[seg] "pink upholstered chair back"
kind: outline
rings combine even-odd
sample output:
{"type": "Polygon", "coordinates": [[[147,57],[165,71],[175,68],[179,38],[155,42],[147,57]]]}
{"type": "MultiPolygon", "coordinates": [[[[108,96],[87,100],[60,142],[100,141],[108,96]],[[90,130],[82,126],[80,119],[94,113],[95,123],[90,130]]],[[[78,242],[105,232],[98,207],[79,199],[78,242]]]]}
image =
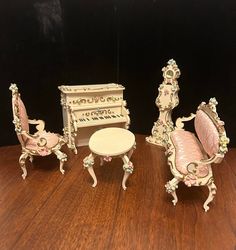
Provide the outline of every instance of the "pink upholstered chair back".
{"type": "Polygon", "coordinates": [[[220,143],[219,134],[218,130],[212,119],[202,110],[198,110],[196,114],[195,121],[194,120],[195,130],[200,141],[205,151],[210,157],[219,152],[219,144],[220,143]]]}
{"type": "Polygon", "coordinates": [[[19,123],[14,125],[16,126],[16,130],[18,138],[21,144],[23,144],[25,143],[27,139],[24,135],[20,135],[20,133],[18,132],[24,131],[29,132],[29,127],[28,118],[25,106],[23,102],[20,97],[20,95],[18,92],[14,99],[12,99],[12,103],[14,116],[15,124],[16,122],[17,119],[19,122],[19,123]]]}

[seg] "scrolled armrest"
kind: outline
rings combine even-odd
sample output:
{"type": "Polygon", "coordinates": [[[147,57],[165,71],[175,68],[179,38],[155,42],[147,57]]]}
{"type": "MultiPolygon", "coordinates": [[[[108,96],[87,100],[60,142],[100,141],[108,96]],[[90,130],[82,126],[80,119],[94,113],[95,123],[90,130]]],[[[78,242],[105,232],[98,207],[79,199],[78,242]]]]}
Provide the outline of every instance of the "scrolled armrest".
{"type": "Polygon", "coordinates": [[[46,138],[42,137],[40,137],[37,143],[37,146],[40,147],[45,147],[47,145],[47,141],[46,138]]]}
{"type": "Polygon", "coordinates": [[[39,132],[43,132],[45,129],[45,122],[42,120],[30,119],[28,120],[29,124],[36,125],[37,125],[36,128],[38,131],[39,132]]]}
{"type": "Polygon", "coordinates": [[[189,173],[194,173],[196,171],[196,167],[199,165],[207,165],[213,163],[217,163],[221,161],[224,157],[224,156],[220,154],[216,154],[211,157],[207,159],[203,159],[199,161],[194,161],[188,164],[186,168],[189,173]]]}
{"type": "Polygon", "coordinates": [[[179,129],[183,129],[184,125],[183,121],[184,122],[189,121],[193,119],[193,117],[194,119],[196,115],[192,113],[191,113],[189,117],[181,117],[177,119],[175,125],[176,123],[176,128],[179,129]]]}
{"type": "Polygon", "coordinates": [[[201,159],[203,160],[192,162],[195,163],[198,165],[201,165],[199,164],[203,165],[212,164],[210,163],[218,162],[219,158],[221,161],[224,157],[224,156],[220,154],[216,154],[211,157],[207,159],[201,159]]]}
{"type": "Polygon", "coordinates": [[[39,138],[39,135],[35,134],[33,135],[29,134],[29,132],[23,130],[23,132],[22,130],[20,134],[24,136],[29,139],[35,140],[35,139],[39,138]]]}

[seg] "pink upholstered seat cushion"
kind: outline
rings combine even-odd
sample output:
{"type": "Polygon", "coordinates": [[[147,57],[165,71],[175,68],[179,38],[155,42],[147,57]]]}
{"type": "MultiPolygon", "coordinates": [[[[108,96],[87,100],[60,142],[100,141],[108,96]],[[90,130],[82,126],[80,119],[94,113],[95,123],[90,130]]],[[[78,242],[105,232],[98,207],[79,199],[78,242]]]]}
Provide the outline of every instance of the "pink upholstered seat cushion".
{"type": "MultiPolygon", "coordinates": [[[[39,138],[35,139],[31,139],[27,140],[26,147],[26,148],[30,150],[34,150],[38,152],[41,155],[47,155],[51,153],[49,149],[50,149],[56,146],[59,141],[59,138],[57,134],[52,133],[44,131],[43,132],[39,134],[39,138]],[[43,147],[40,147],[36,144],[39,143],[40,143],[40,138],[42,138],[46,139],[47,144],[43,147]]],[[[44,141],[43,139],[42,144],[44,141]]]]}
{"type": "MultiPolygon", "coordinates": [[[[190,132],[182,130],[176,130],[171,133],[171,139],[175,148],[176,156],[176,157],[175,161],[177,170],[181,173],[185,175],[188,174],[187,168],[188,164],[194,161],[198,161],[206,158],[206,156],[203,151],[199,141],[198,140],[194,134],[190,132]]],[[[197,171],[196,175],[199,177],[203,177],[207,175],[209,170],[209,165],[202,165],[197,167],[197,171]]]]}
{"type": "Polygon", "coordinates": [[[219,134],[217,129],[215,125],[211,119],[204,111],[200,110],[198,110],[196,114],[195,121],[194,119],[195,130],[200,141],[206,153],[210,156],[212,156],[218,152],[219,148],[219,134]]]}

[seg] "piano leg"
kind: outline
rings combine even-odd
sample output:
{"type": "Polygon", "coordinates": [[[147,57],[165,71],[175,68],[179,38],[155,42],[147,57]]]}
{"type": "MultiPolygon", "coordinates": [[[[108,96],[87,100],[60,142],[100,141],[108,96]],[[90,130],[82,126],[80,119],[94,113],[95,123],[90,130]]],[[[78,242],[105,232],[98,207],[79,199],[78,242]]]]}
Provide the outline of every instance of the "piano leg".
{"type": "Polygon", "coordinates": [[[124,164],[123,166],[124,174],[122,182],[122,187],[125,191],[127,189],[126,184],[126,182],[130,174],[132,174],[133,170],[133,165],[131,161],[129,160],[129,156],[125,155],[122,158],[124,164]]]}

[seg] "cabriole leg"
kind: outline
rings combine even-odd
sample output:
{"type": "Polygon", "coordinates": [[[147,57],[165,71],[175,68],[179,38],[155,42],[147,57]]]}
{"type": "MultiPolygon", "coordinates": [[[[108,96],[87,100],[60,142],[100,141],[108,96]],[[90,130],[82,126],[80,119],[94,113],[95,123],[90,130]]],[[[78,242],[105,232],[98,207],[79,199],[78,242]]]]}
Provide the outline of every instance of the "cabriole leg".
{"type": "Polygon", "coordinates": [[[25,179],[27,175],[27,171],[26,167],[25,162],[29,155],[28,153],[24,152],[23,151],[19,159],[19,163],[23,172],[22,177],[24,179],[25,179]]]}
{"type": "Polygon", "coordinates": [[[96,187],[97,183],[97,179],[93,168],[94,162],[94,158],[95,158],[92,153],[89,156],[85,157],[84,161],[83,159],[83,163],[84,169],[85,167],[88,171],[94,182],[92,186],[92,187],[96,187]]]}
{"type": "Polygon", "coordinates": [[[214,199],[216,192],[217,189],[215,183],[214,185],[214,180],[213,180],[207,185],[209,190],[209,194],[207,199],[204,204],[203,207],[206,213],[209,209],[209,208],[208,204],[214,199]]]}
{"type": "Polygon", "coordinates": [[[55,150],[54,152],[53,150],[54,154],[58,157],[57,158],[60,162],[60,166],[59,168],[61,173],[64,174],[65,172],[65,170],[63,168],[65,161],[67,161],[67,155],[59,150],[55,150]]]}
{"type": "Polygon", "coordinates": [[[179,201],[178,200],[176,193],[176,190],[178,187],[179,180],[177,178],[173,178],[172,180],[166,183],[165,188],[166,186],[166,191],[173,196],[174,199],[172,201],[173,205],[177,205],[175,204],[179,201]]]}
{"type": "Polygon", "coordinates": [[[123,166],[124,174],[122,182],[122,187],[125,191],[127,189],[126,184],[126,182],[130,174],[132,174],[133,170],[133,165],[131,161],[130,161],[128,156],[126,155],[125,154],[122,158],[124,164],[123,166]]]}
{"type": "Polygon", "coordinates": [[[129,151],[127,155],[129,159],[130,159],[133,153],[136,148],[136,143],[135,143],[132,149],[129,151]]]}

